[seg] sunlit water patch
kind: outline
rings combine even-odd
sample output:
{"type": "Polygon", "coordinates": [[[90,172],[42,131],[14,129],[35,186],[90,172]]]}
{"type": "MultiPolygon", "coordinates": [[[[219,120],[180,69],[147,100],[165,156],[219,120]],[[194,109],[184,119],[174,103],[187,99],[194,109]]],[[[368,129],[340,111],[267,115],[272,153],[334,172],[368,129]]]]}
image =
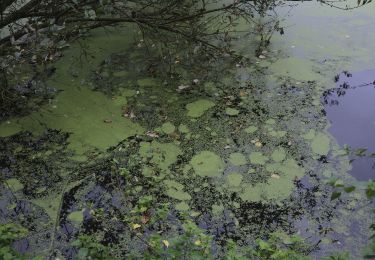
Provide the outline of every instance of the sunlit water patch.
{"type": "Polygon", "coordinates": [[[354,150],[351,174],[358,180],[365,180],[374,179],[375,173],[374,164],[375,140],[374,136],[375,130],[375,70],[367,70],[365,71],[352,73],[346,72],[336,76],[336,88],[326,91],[323,97],[326,112],[331,124],[329,130],[332,134],[342,146],[347,145],[354,150]]]}

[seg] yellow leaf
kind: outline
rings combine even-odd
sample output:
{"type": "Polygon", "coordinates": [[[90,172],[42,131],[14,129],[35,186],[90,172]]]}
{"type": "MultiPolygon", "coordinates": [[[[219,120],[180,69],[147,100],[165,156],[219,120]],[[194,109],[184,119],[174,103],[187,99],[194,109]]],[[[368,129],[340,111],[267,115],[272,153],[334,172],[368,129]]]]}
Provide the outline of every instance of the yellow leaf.
{"type": "Polygon", "coordinates": [[[201,241],[200,240],[196,240],[194,243],[195,245],[200,246],[201,245],[201,241]]]}
{"type": "Polygon", "coordinates": [[[162,240],[162,242],[164,245],[164,246],[168,248],[169,246],[169,242],[166,240],[162,240]]]}
{"type": "Polygon", "coordinates": [[[141,225],[136,223],[134,224],[132,224],[132,228],[135,229],[137,229],[141,227],[141,225]]]}

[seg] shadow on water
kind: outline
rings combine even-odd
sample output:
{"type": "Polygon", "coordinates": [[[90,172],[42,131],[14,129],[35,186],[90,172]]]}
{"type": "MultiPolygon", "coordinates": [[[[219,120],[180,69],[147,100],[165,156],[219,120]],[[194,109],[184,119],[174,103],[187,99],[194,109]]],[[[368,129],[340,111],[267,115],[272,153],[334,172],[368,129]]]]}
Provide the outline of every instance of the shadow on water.
{"type": "Polygon", "coordinates": [[[339,144],[348,146],[357,151],[350,157],[353,161],[351,174],[359,180],[365,180],[374,179],[375,171],[375,161],[374,157],[375,147],[375,140],[374,136],[375,130],[375,70],[360,71],[362,72],[350,73],[345,71],[335,77],[336,87],[332,89],[325,91],[323,95],[323,100],[325,107],[325,111],[330,122],[331,126],[329,130],[337,140],[339,144]]]}

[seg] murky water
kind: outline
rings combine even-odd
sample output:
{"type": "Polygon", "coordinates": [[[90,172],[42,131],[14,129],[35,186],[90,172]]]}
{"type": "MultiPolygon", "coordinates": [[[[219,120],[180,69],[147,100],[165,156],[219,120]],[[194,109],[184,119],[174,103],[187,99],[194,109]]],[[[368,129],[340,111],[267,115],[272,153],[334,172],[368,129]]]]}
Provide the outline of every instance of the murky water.
{"type": "MultiPolygon", "coordinates": [[[[360,71],[375,67],[372,46],[375,39],[374,5],[351,12],[343,12],[311,3],[304,3],[294,8],[286,20],[286,34],[274,36],[271,47],[262,50],[264,58],[255,57],[258,40],[241,33],[233,48],[250,60],[245,63],[235,63],[229,59],[214,60],[193,56],[189,53],[179,53],[172,77],[166,77],[157,57],[151,58],[135,33],[129,36],[130,27],[112,33],[97,31],[85,43],[93,57],[80,63],[80,45],[73,45],[56,65],[56,73],[47,83],[62,92],[45,106],[25,117],[11,119],[0,125],[2,151],[0,170],[6,176],[8,184],[1,195],[0,214],[3,219],[15,221],[26,216],[29,224],[37,227],[31,232],[38,240],[29,239],[27,247],[21,245],[20,250],[35,253],[54,251],[69,258],[77,254],[69,244],[79,232],[97,234],[106,244],[115,243],[128,245],[116,251],[120,255],[128,253],[129,247],[143,252],[146,246],[134,237],[134,223],[141,226],[140,238],[147,239],[152,232],[160,232],[166,237],[173,237],[182,224],[181,214],[192,220],[207,233],[213,235],[217,245],[231,238],[241,245],[253,245],[255,237],[266,238],[273,230],[301,234],[309,243],[318,245],[311,255],[322,256],[338,250],[348,250],[357,258],[368,239],[367,231],[371,221],[363,191],[359,190],[343,196],[340,200],[330,201],[331,188],[324,183],[332,178],[339,178],[348,183],[352,182],[350,158],[342,153],[344,144],[355,146],[365,144],[370,151],[370,143],[354,137],[351,133],[370,138],[370,130],[374,120],[370,100],[374,89],[370,86],[346,91],[346,95],[338,97],[339,106],[324,106],[321,101],[323,93],[335,86],[334,77],[343,70],[360,71]],[[168,217],[154,223],[135,214],[139,200],[149,208],[148,213],[157,215],[158,210],[167,207],[168,217]],[[62,132],[45,132],[48,127],[62,132]],[[342,114],[354,112],[350,119],[342,114]],[[34,136],[20,132],[29,130],[34,136]],[[180,85],[190,86],[181,91],[180,85]]],[[[356,166],[361,160],[355,160],[352,175],[361,180],[370,177],[356,166]]],[[[352,73],[353,86],[364,79],[368,74],[352,73]]],[[[239,24],[238,29],[242,31],[249,25],[239,24]]]]}

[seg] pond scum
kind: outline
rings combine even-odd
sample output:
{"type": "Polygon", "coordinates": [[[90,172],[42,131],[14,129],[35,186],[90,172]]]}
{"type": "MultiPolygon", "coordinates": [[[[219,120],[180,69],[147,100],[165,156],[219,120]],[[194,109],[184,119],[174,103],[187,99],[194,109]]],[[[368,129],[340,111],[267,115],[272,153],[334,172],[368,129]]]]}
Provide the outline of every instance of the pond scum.
{"type": "MultiPolygon", "coordinates": [[[[269,55],[274,62],[251,60],[236,63],[228,58],[221,61],[196,56],[193,63],[186,53],[179,56],[179,64],[167,79],[154,73],[165,70],[156,57],[145,59],[145,47],[137,47],[123,31],[110,36],[98,29],[88,41],[94,54],[91,60],[81,63],[76,60],[80,50],[77,45],[68,49],[62,59],[55,64],[56,72],[46,83],[60,92],[40,109],[24,117],[11,118],[0,125],[0,170],[2,174],[0,205],[0,256],[6,259],[44,259],[51,256],[61,259],[300,259],[306,258],[357,259],[363,256],[365,246],[370,243],[369,236],[373,218],[364,189],[346,189],[355,181],[347,173],[351,166],[345,152],[326,131],[328,123],[320,103],[322,76],[302,70],[310,61],[269,55]],[[296,72],[279,75],[290,63],[300,69],[296,72]],[[340,196],[332,197],[340,188],[345,189],[340,196]],[[192,85],[188,88],[177,89],[181,85],[192,85]]],[[[373,196],[373,189],[367,189],[368,198],[373,196]]]]}

